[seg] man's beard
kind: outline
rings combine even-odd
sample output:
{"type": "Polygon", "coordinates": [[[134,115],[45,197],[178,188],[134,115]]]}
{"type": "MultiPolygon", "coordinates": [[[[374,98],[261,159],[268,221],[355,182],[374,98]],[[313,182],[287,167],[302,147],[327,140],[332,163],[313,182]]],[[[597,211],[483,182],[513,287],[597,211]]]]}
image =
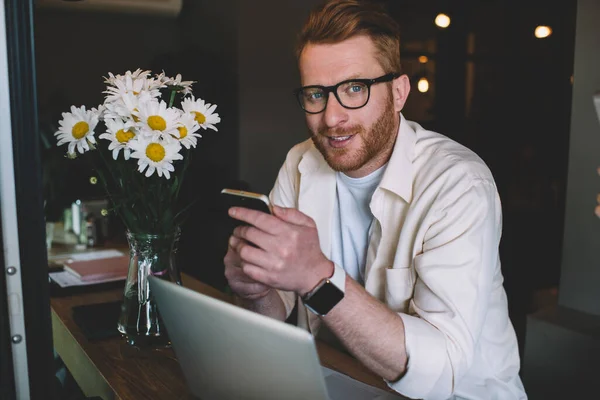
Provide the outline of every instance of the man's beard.
{"type": "Polygon", "coordinates": [[[395,132],[394,105],[391,95],[385,109],[369,131],[367,132],[364,126],[360,125],[343,129],[325,129],[320,131],[318,135],[311,135],[311,139],[330,167],[334,170],[340,172],[349,172],[357,170],[361,168],[374,158],[379,156],[383,156],[386,150],[391,148],[395,138],[395,132]],[[327,136],[347,136],[350,135],[356,135],[361,137],[363,141],[362,145],[359,149],[339,148],[333,148],[329,146],[327,136]]]}

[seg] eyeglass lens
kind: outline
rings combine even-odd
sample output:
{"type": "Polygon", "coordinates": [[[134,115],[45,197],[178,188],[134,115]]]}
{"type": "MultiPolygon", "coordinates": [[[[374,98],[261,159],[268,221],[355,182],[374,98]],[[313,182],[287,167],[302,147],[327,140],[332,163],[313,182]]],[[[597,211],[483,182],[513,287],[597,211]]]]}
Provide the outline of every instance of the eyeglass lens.
{"type": "MultiPolygon", "coordinates": [[[[338,86],[336,90],[336,96],[338,100],[344,107],[351,108],[358,108],[362,107],[367,103],[369,96],[369,85],[362,82],[347,82],[338,86]]],[[[300,91],[299,96],[304,109],[309,112],[315,113],[323,111],[326,107],[328,97],[328,93],[321,88],[307,88],[300,91]]]]}

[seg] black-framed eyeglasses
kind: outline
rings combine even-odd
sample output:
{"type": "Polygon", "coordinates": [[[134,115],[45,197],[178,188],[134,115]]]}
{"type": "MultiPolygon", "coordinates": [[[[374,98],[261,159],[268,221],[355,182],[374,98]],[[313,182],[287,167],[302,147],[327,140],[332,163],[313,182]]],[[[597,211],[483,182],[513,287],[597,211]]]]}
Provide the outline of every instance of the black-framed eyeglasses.
{"type": "Polygon", "coordinates": [[[300,105],[304,111],[311,114],[315,114],[323,112],[326,108],[329,96],[329,93],[333,92],[337,100],[344,108],[351,109],[356,109],[364,107],[368,102],[370,98],[370,87],[374,84],[384,82],[388,82],[400,76],[400,73],[390,73],[374,79],[352,79],[346,80],[331,86],[312,85],[299,88],[293,91],[300,105]]]}

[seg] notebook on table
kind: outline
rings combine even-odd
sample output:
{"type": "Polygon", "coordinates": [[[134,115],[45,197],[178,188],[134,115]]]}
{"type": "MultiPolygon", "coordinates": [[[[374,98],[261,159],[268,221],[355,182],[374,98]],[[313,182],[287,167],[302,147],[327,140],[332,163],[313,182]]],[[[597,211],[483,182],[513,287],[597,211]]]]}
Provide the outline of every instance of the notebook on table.
{"type": "Polygon", "coordinates": [[[87,260],[69,260],[64,263],[64,270],[79,278],[83,282],[93,282],[125,279],[127,276],[129,264],[129,255],[122,255],[122,256],[99,259],[87,260]]]}
{"type": "Polygon", "coordinates": [[[189,389],[192,394],[203,400],[339,400],[390,400],[402,398],[398,395],[370,386],[320,365],[314,339],[310,333],[302,329],[244,309],[158,278],[150,277],[149,282],[189,389]]]}

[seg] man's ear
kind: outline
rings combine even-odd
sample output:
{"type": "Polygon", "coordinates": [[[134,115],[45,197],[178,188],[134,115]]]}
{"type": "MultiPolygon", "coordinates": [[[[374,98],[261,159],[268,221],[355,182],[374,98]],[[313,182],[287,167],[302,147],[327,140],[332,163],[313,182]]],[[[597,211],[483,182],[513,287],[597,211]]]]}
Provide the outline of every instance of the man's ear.
{"type": "Polygon", "coordinates": [[[410,82],[408,77],[405,73],[392,81],[392,92],[395,110],[396,112],[400,112],[403,108],[410,92],[410,82]]]}

